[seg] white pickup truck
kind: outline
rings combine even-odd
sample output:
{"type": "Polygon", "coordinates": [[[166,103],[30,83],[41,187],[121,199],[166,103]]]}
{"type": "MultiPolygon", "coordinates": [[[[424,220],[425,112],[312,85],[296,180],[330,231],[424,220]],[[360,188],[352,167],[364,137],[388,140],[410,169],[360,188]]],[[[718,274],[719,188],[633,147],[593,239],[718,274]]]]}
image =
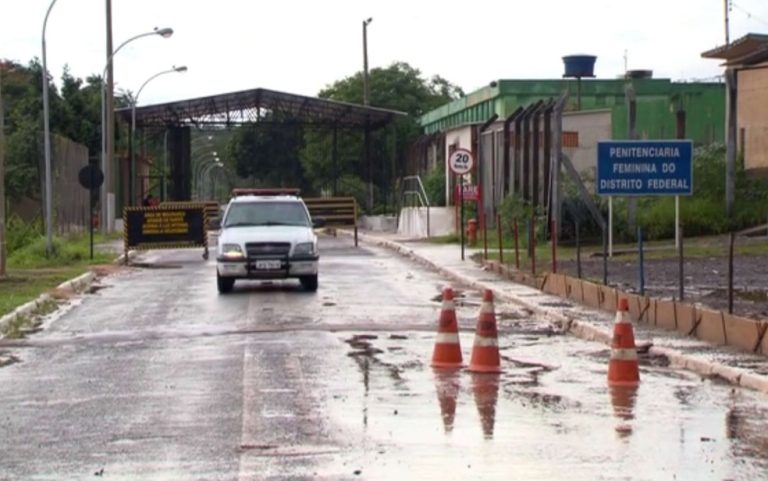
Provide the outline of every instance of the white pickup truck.
{"type": "Polygon", "coordinates": [[[313,224],[308,209],[295,189],[235,189],[222,217],[217,246],[217,290],[223,294],[232,291],[236,279],[274,279],[297,278],[307,291],[316,291],[318,287],[318,273],[319,257],[317,237],[312,229],[322,225],[313,224]]]}

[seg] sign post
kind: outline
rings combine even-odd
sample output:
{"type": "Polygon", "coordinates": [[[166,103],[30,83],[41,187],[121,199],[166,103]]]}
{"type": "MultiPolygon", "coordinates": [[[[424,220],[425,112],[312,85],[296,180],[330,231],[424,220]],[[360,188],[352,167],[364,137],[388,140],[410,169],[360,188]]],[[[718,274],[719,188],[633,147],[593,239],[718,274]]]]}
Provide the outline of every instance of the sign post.
{"type": "Polygon", "coordinates": [[[470,172],[474,165],[474,158],[472,152],[463,148],[458,148],[451,153],[448,160],[450,170],[458,177],[459,183],[460,222],[459,230],[460,232],[461,254],[461,259],[465,260],[464,243],[464,176],[470,172]]]}
{"type": "Polygon", "coordinates": [[[88,217],[90,237],[90,259],[93,260],[94,256],[94,228],[93,224],[94,198],[95,192],[102,186],[104,179],[104,175],[98,166],[89,164],[80,169],[78,174],[78,178],[80,185],[89,191],[89,213],[88,217]]]}
{"type": "Polygon", "coordinates": [[[680,249],[679,195],[693,195],[693,147],[691,140],[650,140],[648,141],[610,141],[598,142],[597,194],[609,196],[609,256],[612,256],[612,196],[675,196],[675,248],[680,249]]]}

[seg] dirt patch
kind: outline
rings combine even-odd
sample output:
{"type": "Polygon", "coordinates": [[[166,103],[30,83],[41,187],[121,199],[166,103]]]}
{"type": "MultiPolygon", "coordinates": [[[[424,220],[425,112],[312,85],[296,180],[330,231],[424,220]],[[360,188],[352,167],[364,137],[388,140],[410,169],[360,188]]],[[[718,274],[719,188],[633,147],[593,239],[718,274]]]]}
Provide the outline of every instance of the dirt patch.
{"type": "MultiPolygon", "coordinates": [[[[727,311],[728,307],[728,272],[727,257],[701,257],[699,258],[686,258],[684,264],[684,301],[692,303],[698,303],[715,310],[727,311]]],[[[754,319],[768,319],[768,255],[742,255],[734,258],[734,314],[754,319]]],[[[679,299],[679,260],[668,258],[666,259],[646,259],[645,264],[645,294],[653,297],[665,299],[679,299]]],[[[626,292],[639,293],[639,265],[637,260],[613,258],[608,262],[608,281],[610,285],[626,292]]],[[[584,258],[582,262],[582,276],[602,284],[603,268],[602,258],[584,258]]],[[[567,261],[558,263],[558,271],[575,277],[577,269],[575,261],[567,261]]]]}

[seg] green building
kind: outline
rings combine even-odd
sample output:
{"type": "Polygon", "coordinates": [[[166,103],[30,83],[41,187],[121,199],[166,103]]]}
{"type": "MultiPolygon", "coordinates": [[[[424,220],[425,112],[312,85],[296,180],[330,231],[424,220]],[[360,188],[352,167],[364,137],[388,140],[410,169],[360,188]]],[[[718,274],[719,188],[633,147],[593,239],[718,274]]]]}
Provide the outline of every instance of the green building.
{"type": "MultiPolygon", "coordinates": [[[[577,81],[569,79],[545,80],[500,80],[469,94],[464,97],[426,113],[419,119],[425,134],[443,133],[460,127],[484,122],[495,113],[503,120],[519,107],[524,107],[536,101],[559,97],[565,90],[570,94],[566,112],[577,111],[578,93],[580,89],[581,111],[610,110],[611,139],[628,139],[628,105],[626,91],[627,81],[623,78],[607,80],[597,79],[581,80],[580,87],[577,81]]],[[[629,80],[635,93],[637,109],[636,127],[639,138],[671,139],[677,136],[678,112],[684,112],[685,136],[698,144],[707,144],[724,141],[725,123],[725,83],[684,82],[673,82],[669,79],[636,78],[629,80]]]]}

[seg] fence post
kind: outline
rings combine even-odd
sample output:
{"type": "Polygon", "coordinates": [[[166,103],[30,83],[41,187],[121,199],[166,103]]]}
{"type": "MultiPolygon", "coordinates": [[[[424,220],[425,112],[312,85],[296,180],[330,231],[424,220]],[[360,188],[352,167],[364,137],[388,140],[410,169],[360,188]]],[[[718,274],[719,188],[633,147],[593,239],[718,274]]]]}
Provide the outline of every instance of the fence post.
{"type": "Polygon", "coordinates": [[[679,230],[679,243],[678,247],[679,267],[679,298],[682,302],[684,299],[684,251],[683,232],[683,228],[681,224],[678,228],[679,230]]]}
{"type": "Polygon", "coordinates": [[[579,222],[575,220],[575,226],[576,248],[576,254],[577,272],[577,276],[580,280],[582,276],[581,255],[580,229],[579,222]]]}
{"type": "Polygon", "coordinates": [[[484,261],[488,261],[488,252],[487,231],[486,216],[484,208],[481,213],[481,219],[483,234],[484,252],[483,256],[484,261]]]}
{"type": "Polygon", "coordinates": [[[501,272],[501,268],[504,262],[503,259],[503,238],[502,229],[501,218],[500,214],[496,214],[496,227],[498,240],[499,258],[499,269],[501,272]]]}
{"type": "Polygon", "coordinates": [[[735,236],[734,232],[730,232],[729,239],[728,273],[728,310],[729,314],[733,314],[734,282],[734,271],[733,267],[734,253],[735,236]]]}
{"type": "Polygon", "coordinates": [[[638,225],[637,229],[638,243],[638,250],[639,272],[639,287],[640,295],[644,295],[645,293],[644,261],[643,242],[643,238],[642,227],[638,225]]]}
{"type": "Polygon", "coordinates": [[[552,273],[557,273],[557,227],[555,221],[551,221],[550,234],[551,238],[552,256],[552,273]]]}
{"type": "Polygon", "coordinates": [[[513,223],[513,234],[514,238],[515,258],[515,266],[518,271],[520,269],[519,248],[519,231],[518,218],[514,216],[513,223]]]}
{"type": "Polygon", "coordinates": [[[531,265],[531,272],[535,278],[536,272],[536,225],[535,214],[532,214],[530,221],[530,234],[531,241],[530,245],[531,265]]]}

